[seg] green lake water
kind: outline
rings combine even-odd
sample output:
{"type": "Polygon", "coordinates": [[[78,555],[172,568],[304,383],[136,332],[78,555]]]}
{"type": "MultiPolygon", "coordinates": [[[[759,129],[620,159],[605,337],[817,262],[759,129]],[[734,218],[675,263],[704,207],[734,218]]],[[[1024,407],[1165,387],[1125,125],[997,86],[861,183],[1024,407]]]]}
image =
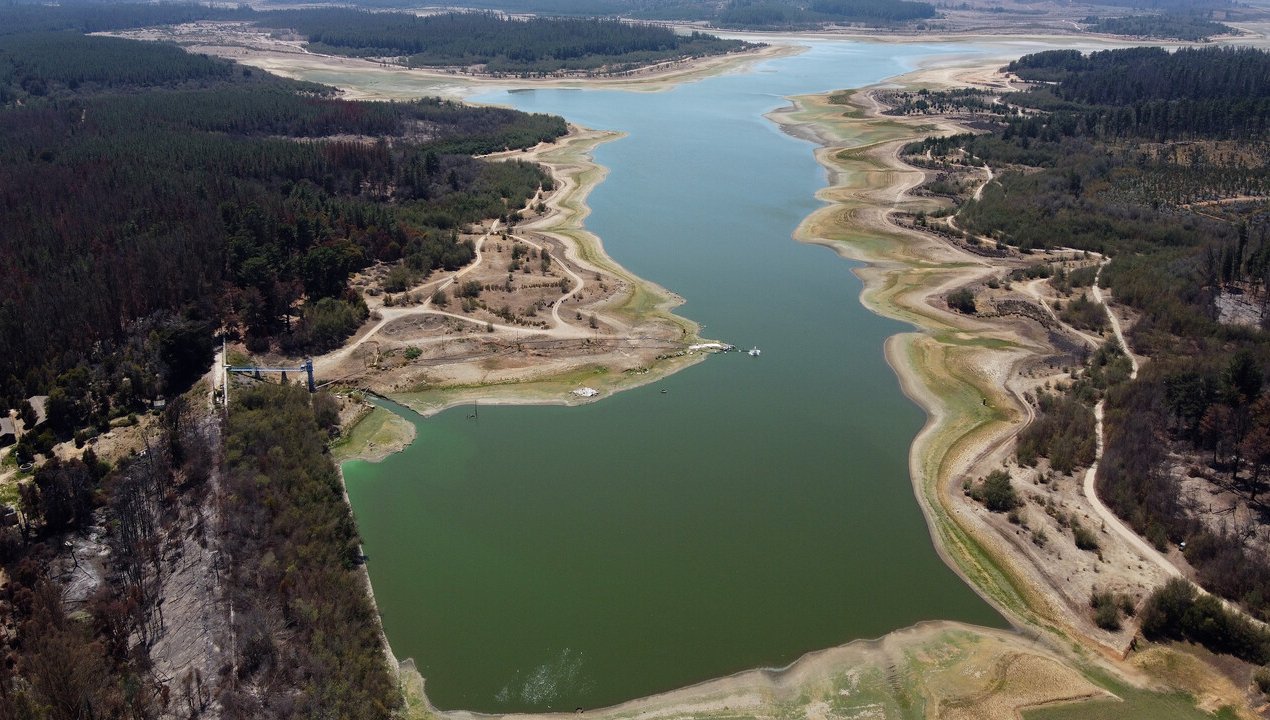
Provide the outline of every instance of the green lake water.
{"type": "Polygon", "coordinates": [[[909,328],[863,309],[852,264],[825,248],[795,243],[790,233],[814,208],[827,174],[814,162],[812,145],[784,134],[762,114],[787,104],[784,96],[870,84],[905,71],[924,57],[972,51],[966,47],[831,43],[815,44],[807,53],[661,92],[542,90],[484,94],[475,99],[561,115],[588,127],[626,131],[629,137],[599,147],[595,158],[612,172],[591,196],[588,223],[619,263],[687,298],[678,312],[704,324],[703,336],[763,350],[758,359],[739,353],[717,356],[663,381],[579,407],[482,407],[477,421],[462,407],[416,423],[418,438],[407,450],[378,464],[348,462],[344,468],[387,635],[398,658],[414,658],[436,706],[495,712],[599,707],[751,668],[784,666],[809,651],[883,634],[928,619],[951,619],[998,627],[1005,622],[938,558],[910,484],[906,456],[924,416],[903,394],[882,353],[884,338],[909,328]]]}

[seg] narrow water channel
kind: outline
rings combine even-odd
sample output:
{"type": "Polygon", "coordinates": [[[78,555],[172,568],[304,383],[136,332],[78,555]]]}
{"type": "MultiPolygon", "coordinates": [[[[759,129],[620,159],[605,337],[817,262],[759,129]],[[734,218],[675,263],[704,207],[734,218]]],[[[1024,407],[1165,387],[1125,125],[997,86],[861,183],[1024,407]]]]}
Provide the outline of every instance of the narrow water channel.
{"type": "Polygon", "coordinates": [[[703,335],[763,351],[757,358],[737,353],[716,357],[656,384],[581,407],[482,407],[477,421],[463,407],[417,423],[418,438],[409,449],[378,464],[350,462],[344,468],[388,637],[398,658],[414,657],[436,706],[492,712],[594,708],[755,667],[783,666],[808,651],[884,634],[925,619],[952,619],[999,627],[1003,620],[944,565],[933,548],[906,471],[908,449],[924,417],[903,395],[882,353],[883,339],[907,328],[863,309],[852,265],[827,249],[793,242],[793,228],[818,205],[813,194],[827,182],[810,144],[787,136],[763,116],[791,95],[867,85],[902,72],[925,58],[974,48],[831,42],[814,45],[807,53],[661,92],[542,90],[486,94],[475,99],[559,114],[580,125],[629,133],[595,153],[611,174],[591,195],[589,223],[616,261],[688,299],[678,312],[705,325],[703,335]]]}

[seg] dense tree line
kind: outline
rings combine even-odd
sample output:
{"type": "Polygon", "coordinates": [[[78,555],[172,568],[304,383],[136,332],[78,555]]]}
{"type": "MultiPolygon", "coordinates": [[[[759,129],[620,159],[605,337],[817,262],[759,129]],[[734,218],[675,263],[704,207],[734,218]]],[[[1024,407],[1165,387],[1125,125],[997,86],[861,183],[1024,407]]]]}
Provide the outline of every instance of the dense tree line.
{"type": "Polygon", "coordinates": [[[1138,48],[1097,52],[1083,55],[1076,51],[1051,51],[1029,55],[1006,66],[1025,80],[1047,82],[1051,85],[1007,96],[1007,100],[1042,110],[1055,111],[1045,124],[1059,134],[1106,137],[1148,137],[1160,141],[1184,139],[1190,136],[1264,138],[1268,130],[1266,119],[1270,114],[1270,54],[1245,47],[1184,48],[1171,53],[1161,48],[1138,48]]]}
{"type": "Polygon", "coordinates": [[[38,33],[0,35],[0,104],[6,104],[24,96],[42,97],[63,89],[79,91],[86,84],[104,87],[163,85],[191,82],[225,80],[234,69],[229,64],[215,61],[205,56],[190,54],[174,46],[156,45],[139,53],[135,42],[105,37],[87,40],[79,34],[68,32],[38,33]],[[91,54],[81,51],[87,41],[93,46],[91,54]]]}
{"type": "Polygon", "coordinates": [[[1189,41],[1206,41],[1215,36],[1235,32],[1230,26],[1190,14],[1163,14],[1105,18],[1089,17],[1085,19],[1086,29],[1093,32],[1149,38],[1173,39],[1189,41]]]}
{"type": "Polygon", "coordinates": [[[812,0],[808,2],[791,2],[787,0],[730,0],[714,19],[719,26],[750,28],[803,28],[835,23],[860,23],[878,25],[892,24],[935,17],[935,7],[928,3],[909,0],[812,0]]]}
{"type": "Polygon", "coordinates": [[[18,34],[53,31],[71,31],[77,33],[87,33],[185,23],[203,20],[227,20],[244,19],[254,16],[250,7],[220,7],[189,2],[144,3],[126,2],[116,3],[72,0],[56,4],[33,2],[9,2],[0,7],[0,34],[18,34]]]}
{"type": "MultiPolygon", "coordinates": [[[[181,390],[207,368],[213,331],[222,326],[243,334],[259,350],[275,342],[294,352],[320,350],[335,344],[365,317],[365,306],[344,288],[350,273],[372,262],[405,260],[421,274],[466,263],[473,250],[457,240],[456,228],[482,218],[500,217],[517,209],[548,179],[537,167],[519,162],[486,163],[470,154],[532,145],[564,134],[563,119],[494,108],[470,108],[437,99],[405,103],[348,102],[328,97],[324,88],[282,80],[216,60],[195,58],[158,44],[69,35],[57,37],[57,52],[29,61],[4,89],[16,100],[0,110],[0,267],[7,281],[0,289],[0,400],[15,408],[30,394],[51,394],[50,430],[57,436],[105,426],[111,418],[142,408],[144,399],[181,390]],[[68,77],[96,65],[94,80],[73,87],[68,77]],[[45,95],[33,94],[22,84],[41,80],[45,95]]],[[[9,35],[0,47],[19,47],[37,40],[9,35]]]]}
{"type": "MultiPolygon", "coordinates": [[[[680,35],[666,28],[608,20],[548,17],[515,21],[502,16],[476,12],[423,17],[410,13],[372,13],[345,8],[291,10],[258,12],[245,5],[233,8],[177,3],[156,4],[73,2],[54,6],[16,4],[0,7],[0,35],[58,31],[81,33],[176,24],[204,20],[250,20],[263,27],[297,29],[322,51],[357,56],[403,56],[413,66],[483,65],[490,72],[519,74],[604,68],[615,71],[676,59],[727,53],[752,46],[748,43],[697,33],[680,35]]],[[[607,13],[590,2],[571,13],[545,9],[546,14],[603,15],[607,13]]],[[[609,14],[630,16],[626,2],[614,2],[609,14]]],[[[904,0],[850,0],[867,4],[894,2],[905,4],[904,0]]],[[[406,5],[388,2],[362,4],[390,8],[406,5]]],[[[34,47],[37,53],[48,54],[44,48],[34,47]]]]}
{"type": "Polygon", "coordinates": [[[1202,595],[1186,579],[1174,578],[1158,589],[1149,597],[1141,612],[1141,628],[1146,637],[1185,640],[1200,643],[1217,651],[1234,655],[1253,664],[1270,664],[1270,633],[1223,607],[1217,599],[1209,595],[1202,595]]]}
{"type": "Polygon", "coordinates": [[[1177,13],[1190,13],[1204,11],[1232,9],[1237,6],[1233,0],[1104,0],[1098,4],[1114,7],[1128,7],[1138,9],[1177,13]]]}
{"type": "Polygon", "coordinates": [[[228,504],[225,510],[226,551],[230,554],[228,588],[234,603],[238,675],[223,700],[228,718],[388,718],[401,701],[381,640],[375,614],[356,564],[360,557],[357,531],[335,466],[326,450],[327,425],[338,421],[333,413],[316,411],[308,393],[302,387],[265,385],[240,393],[230,414],[225,437],[225,464],[228,504]]]}
{"type": "Polygon", "coordinates": [[[813,0],[808,7],[811,12],[824,16],[835,22],[842,21],[877,21],[890,23],[932,18],[936,16],[935,8],[929,3],[908,0],[813,0]]]}
{"type": "Polygon", "coordinates": [[[319,51],[365,57],[404,56],[410,66],[458,66],[483,65],[490,72],[539,73],[567,70],[619,69],[675,59],[720,54],[751,47],[748,43],[696,33],[680,35],[665,27],[627,23],[614,20],[549,18],[513,19],[493,14],[474,12],[420,16],[403,13],[375,13],[343,8],[276,11],[261,17],[260,24],[295,29],[308,37],[311,47],[319,51]]]}
{"type": "MultiPolygon", "coordinates": [[[[1206,520],[1179,492],[1179,482],[1171,466],[1181,455],[1197,458],[1189,472],[1255,509],[1266,506],[1270,437],[1270,337],[1265,329],[1219,324],[1214,298],[1224,292],[1266,293],[1270,279],[1270,215],[1263,200],[1197,209],[1193,203],[1226,197],[1266,196],[1270,191],[1265,135],[1270,116],[1270,53],[1245,49],[1186,49],[1170,54],[1154,47],[1093,53],[1057,51],[1026,56],[1008,67],[1039,86],[1004,98],[1024,114],[995,113],[991,132],[930,140],[909,147],[915,159],[930,154],[947,162],[991,165],[997,173],[978,201],[969,201],[957,214],[961,226],[1023,249],[1065,247],[1093,250],[1112,257],[1100,280],[1138,315],[1129,337],[1134,350],[1151,358],[1134,382],[1114,382],[1128,373],[1113,357],[1101,370],[1106,401],[1105,446],[1097,480],[1100,496],[1136,530],[1160,547],[1185,541],[1185,553],[1205,588],[1235,601],[1263,619],[1270,618],[1270,561],[1248,541],[1254,528],[1224,527],[1206,520]]],[[[1039,424],[1020,435],[1021,460],[1054,451],[1048,445],[1078,446],[1073,428],[1086,424],[1076,391],[1061,407],[1052,399],[1039,424]]],[[[1170,620],[1160,634],[1212,642],[1170,620]]],[[[1073,300],[1063,312],[1072,321],[1086,314],[1073,300]]]]}
{"type": "MultiPolygon", "coordinates": [[[[813,28],[835,23],[852,23],[872,25],[890,25],[936,17],[935,5],[917,0],[728,0],[724,2],[702,2],[698,0],[464,0],[453,6],[478,10],[495,10],[555,17],[596,17],[679,22],[706,22],[718,27],[759,29],[813,28]]],[[[389,9],[407,9],[415,6],[405,0],[363,0],[358,7],[389,9]]]]}
{"type": "MultiPolygon", "coordinates": [[[[467,0],[450,6],[484,10],[495,10],[551,16],[614,17],[642,17],[634,9],[643,7],[652,8],[685,4],[685,0],[510,0],[467,0]]],[[[389,8],[410,8],[415,6],[408,0],[370,0],[357,3],[362,7],[389,8]]]]}

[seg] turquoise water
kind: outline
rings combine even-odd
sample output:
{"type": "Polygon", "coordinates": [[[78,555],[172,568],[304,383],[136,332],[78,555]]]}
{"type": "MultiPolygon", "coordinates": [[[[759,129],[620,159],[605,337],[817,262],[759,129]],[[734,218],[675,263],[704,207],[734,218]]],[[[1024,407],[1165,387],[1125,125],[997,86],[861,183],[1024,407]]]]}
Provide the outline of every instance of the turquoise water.
{"type": "Polygon", "coordinates": [[[803,55],[766,62],[749,72],[711,78],[662,92],[543,90],[487,94],[475,99],[561,115],[578,124],[630,134],[596,150],[611,175],[591,194],[588,226],[601,236],[610,255],[627,268],[687,298],[679,312],[705,325],[704,336],[764,350],[762,356],[720,355],[656,384],[581,407],[482,407],[475,422],[464,407],[416,423],[419,437],[409,449],[378,464],[347,462],[345,471],[386,631],[397,657],[415,659],[436,706],[495,712],[598,707],[754,667],[784,666],[805,652],[939,618],[1001,627],[1003,620],[939,560],[912,492],[906,454],[924,416],[902,393],[882,354],[883,340],[907,327],[864,310],[851,264],[825,248],[794,243],[790,233],[817,205],[813,194],[827,183],[810,144],[787,136],[762,115],[786,104],[784,96],[866,85],[905,71],[923,57],[967,51],[967,47],[875,45],[842,42],[819,44],[803,55]]]}

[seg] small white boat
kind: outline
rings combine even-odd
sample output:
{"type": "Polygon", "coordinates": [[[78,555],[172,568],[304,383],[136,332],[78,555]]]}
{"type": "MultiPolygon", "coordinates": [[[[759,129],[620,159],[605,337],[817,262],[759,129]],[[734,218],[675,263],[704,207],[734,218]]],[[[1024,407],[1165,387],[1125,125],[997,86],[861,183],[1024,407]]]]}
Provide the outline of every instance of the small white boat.
{"type": "Polygon", "coordinates": [[[762,351],[755,346],[747,353],[752,357],[759,357],[762,351]]]}

